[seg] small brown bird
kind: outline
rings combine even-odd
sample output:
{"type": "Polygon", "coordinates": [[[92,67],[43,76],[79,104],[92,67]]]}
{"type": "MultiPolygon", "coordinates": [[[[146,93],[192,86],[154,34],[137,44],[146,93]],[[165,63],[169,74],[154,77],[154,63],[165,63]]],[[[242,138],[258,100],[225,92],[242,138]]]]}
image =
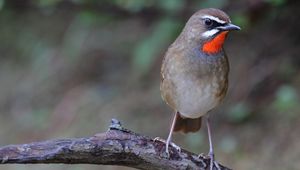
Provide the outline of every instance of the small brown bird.
{"type": "Polygon", "coordinates": [[[215,164],[218,168],[218,164],[214,160],[214,155],[211,137],[211,132],[209,120],[206,114],[214,108],[219,105],[225,96],[228,86],[228,81],[229,65],[227,57],[223,48],[224,41],[229,31],[234,30],[240,30],[240,27],[232,24],[228,15],[222,11],[217,9],[210,8],[199,10],[189,19],[181,33],[172,45],[168,49],[163,60],[161,71],[161,85],[160,87],[163,100],[174,110],[175,114],[171,127],[169,135],[166,142],[166,153],[169,154],[168,148],[171,140],[172,132],[181,131],[185,133],[190,132],[195,132],[199,130],[201,126],[201,118],[205,118],[208,131],[208,135],[210,148],[209,155],[211,159],[211,170],[215,164]]]}

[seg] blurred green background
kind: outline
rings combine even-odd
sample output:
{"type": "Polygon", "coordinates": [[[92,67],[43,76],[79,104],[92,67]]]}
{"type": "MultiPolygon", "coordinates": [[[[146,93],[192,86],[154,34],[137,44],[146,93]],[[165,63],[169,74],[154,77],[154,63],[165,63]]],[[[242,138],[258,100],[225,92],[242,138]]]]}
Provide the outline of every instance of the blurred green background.
{"type": "MultiPolygon", "coordinates": [[[[232,22],[242,27],[242,31],[230,33],[225,47],[231,63],[230,88],[224,103],[211,114],[213,127],[213,138],[216,151],[216,157],[221,163],[234,169],[253,170],[280,170],[284,169],[295,170],[300,168],[300,118],[299,114],[300,106],[299,92],[300,88],[300,32],[300,0],[242,0],[238,1],[222,0],[98,0],[0,0],[0,146],[11,144],[25,143],[50,139],[90,136],[107,130],[111,118],[118,118],[125,127],[149,136],[166,138],[168,133],[173,113],[161,99],[159,88],[161,60],[167,48],[174,40],[180,32],[188,18],[198,9],[212,7],[223,9],[231,16],[232,22]]],[[[200,132],[186,135],[174,134],[174,142],[186,149],[198,153],[205,153],[209,150],[205,126],[200,132]]],[[[66,170],[101,169],[110,170],[127,168],[112,166],[75,165],[1,165],[0,170],[66,170]]]]}

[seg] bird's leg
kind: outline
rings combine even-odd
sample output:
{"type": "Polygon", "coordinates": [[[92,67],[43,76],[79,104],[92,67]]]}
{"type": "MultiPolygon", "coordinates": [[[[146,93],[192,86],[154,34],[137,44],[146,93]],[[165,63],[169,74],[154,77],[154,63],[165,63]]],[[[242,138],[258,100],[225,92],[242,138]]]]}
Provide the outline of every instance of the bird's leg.
{"type": "Polygon", "coordinates": [[[165,152],[166,152],[168,158],[169,156],[169,145],[170,145],[175,148],[176,148],[176,149],[179,153],[181,150],[181,148],[175,144],[171,142],[172,136],[176,122],[176,119],[178,112],[175,112],[175,113],[171,126],[170,131],[168,137],[166,141],[162,140],[159,138],[158,137],[154,139],[155,141],[158,140],[164,142],[165,142],[166,146],[165,152]]]}
{"type": "Polygon", "coordinates": [[[214,152],[212,141],[212,135],[211,133],[210,122],[208,114],[205,119],[206,120],[206,124],[208,133],[209,145],[209,152],[208,154],[210,158],[210,170],[213,170],[214,165],[216,166],[218,170],[220,169],[220,168],[217,162],[215,161],[214,152]]]}
{"type": "MultiPolygon", "coordinates": [[[[171,126],[170,130],[166,143],[166,152],[169,156],[169,152],[168,148],[172,138],[172,136],[176,122],[176,120],[178,112],[175,112],[175,113],[171,126]]],[[[176,148],[176,149],[180,151],[180,147],[179,147],[173,143],[171,143],[172,146],[176,148]]]]}

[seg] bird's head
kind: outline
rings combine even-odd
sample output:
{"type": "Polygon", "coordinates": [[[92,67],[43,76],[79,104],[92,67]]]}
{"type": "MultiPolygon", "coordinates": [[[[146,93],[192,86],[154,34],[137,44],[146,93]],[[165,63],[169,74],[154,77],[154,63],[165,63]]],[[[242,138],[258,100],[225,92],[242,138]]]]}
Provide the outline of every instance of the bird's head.
{"type": "Polygon", "coordinates": [[[211,54],[213,53],[217,53],[222,50],[225,39],[228,32],[234,30],[240,30],[240,27],[235,25],[231,23],[229,16],[221,10],[212,8],[207,8],[209,9],[204,9],[200,10],[193,15],[189,20],[186,25],[184,31],[188,39],[197,42],[197,44],[200,44],[200,48],[203,52],[211,54]]]}

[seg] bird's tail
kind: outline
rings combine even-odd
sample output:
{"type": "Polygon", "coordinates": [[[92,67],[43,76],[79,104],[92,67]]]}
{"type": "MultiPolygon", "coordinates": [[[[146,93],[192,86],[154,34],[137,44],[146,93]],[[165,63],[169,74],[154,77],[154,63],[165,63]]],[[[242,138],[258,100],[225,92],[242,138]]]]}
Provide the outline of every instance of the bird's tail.
{"type": "Polygon", "coordinates": [[[194,119],[186,118],[181,117],[179,114],[176,114],[176,122],[174,128],[174,132],[180,131],[184,133],[193,132],[194,132],[198,131],[201,127],[201,117],[199,118],[194,119]]]}

